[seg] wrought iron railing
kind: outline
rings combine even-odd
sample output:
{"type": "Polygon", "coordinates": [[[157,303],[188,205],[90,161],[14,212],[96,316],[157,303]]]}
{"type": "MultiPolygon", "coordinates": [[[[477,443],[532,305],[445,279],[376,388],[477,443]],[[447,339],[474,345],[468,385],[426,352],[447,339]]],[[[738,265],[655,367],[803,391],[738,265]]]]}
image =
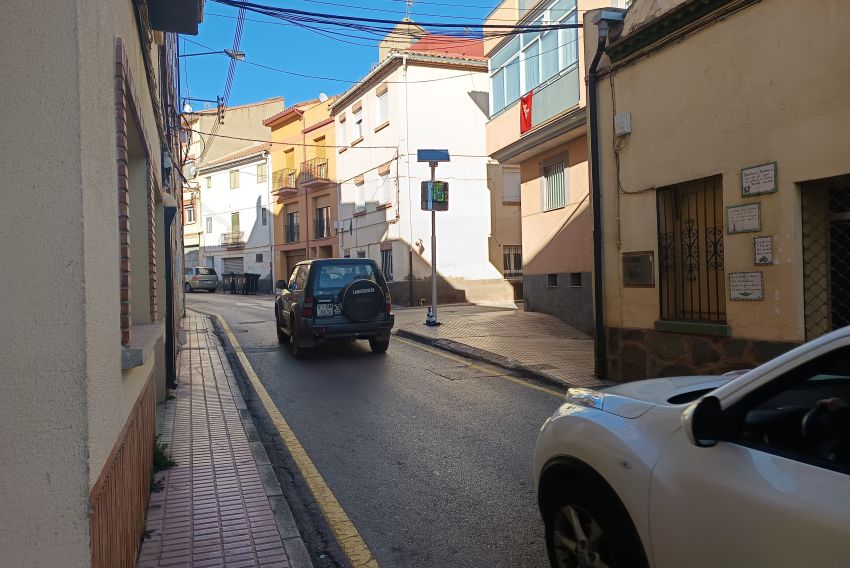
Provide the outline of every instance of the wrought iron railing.
{"type": "Polygon", "coordinates": [[[235,232],[223,233],[221,235],[221,246],[233,248],[240,247],[244,246],[245,242],[244,237],[244,233],[241,231],[233,231],[235,232]]]}
{"type": "Polygon", "coordinates": [[[315,182],[324,181],[328,181],[328,158],[318,157],[301,163],[301,171],[303,183],[307,184],[315,182]]]}
{"type": "Polygon", "coordinates": [[[300,241],[300,229],[299,224],[289,224],[284,226],[285,232],[285,243],[294,243],[300,241]]]}
{"type": "Polygon", "coordinates": [[[296,188],[297,171],[293,168],[285,168],[275,171],[273,174],[273,184],[272,191],[292,190],[296,188]]]}

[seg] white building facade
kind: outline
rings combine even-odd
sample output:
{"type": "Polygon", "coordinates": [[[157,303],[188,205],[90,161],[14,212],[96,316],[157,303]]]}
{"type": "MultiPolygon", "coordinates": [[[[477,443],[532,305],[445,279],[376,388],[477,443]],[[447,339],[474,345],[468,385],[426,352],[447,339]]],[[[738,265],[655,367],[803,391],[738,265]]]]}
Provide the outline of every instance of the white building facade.
{"type": "Polygon", "coordinates": [[[237,151],[203,165],[198,171],[192,187],[196,193],[190,205],[184,207],[184,221],[188,231],[200,234],[198,264],[214,268],[219,275],[231,272],[260,274],[261,289],[270,290],[273,256],[271,249],[273,222],[270,209],[271,171],[269,144],[258,144],[237,151]]]}
{"type": "Polygon", "coordinates": [[[488,116],[488,79],[486,59],[477,56],[423,51],[414,46],[407,50],[392,52],[359,83],[338,98],[331,110],[337,128],[337,172],[340,185],[339,231],[342,256],[371,258],[378,262],[389,281],[395,304],[416,305],[430,301],[431,277],[431,213],[421,209],[420,183],[430,179],[429,164],[417,162],[417,149],[447,148],[452,156],[450,163],[440,163],[436,178],[449,182],[449,211],[436,213],[438,293],[440,302],[507,302],[513,300],[513,289],[491,260],[488,247],[493,215],[488,187],[484,129],[488,116]]]}

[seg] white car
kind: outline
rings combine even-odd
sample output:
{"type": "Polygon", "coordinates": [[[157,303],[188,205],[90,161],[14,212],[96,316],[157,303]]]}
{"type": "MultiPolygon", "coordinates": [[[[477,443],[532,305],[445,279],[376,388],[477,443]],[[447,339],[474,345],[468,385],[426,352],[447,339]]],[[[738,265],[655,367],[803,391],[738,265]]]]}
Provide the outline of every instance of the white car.
{"type": "Polygon", "coordinates": [[[850,567],[850,326],[818,338],[748,372],[709,377],[679,377],[632,382],[601,390],[569,389],[566,401],[542,427],[535,450],[534,477],[552,567],[672,568],[850,567]]]}

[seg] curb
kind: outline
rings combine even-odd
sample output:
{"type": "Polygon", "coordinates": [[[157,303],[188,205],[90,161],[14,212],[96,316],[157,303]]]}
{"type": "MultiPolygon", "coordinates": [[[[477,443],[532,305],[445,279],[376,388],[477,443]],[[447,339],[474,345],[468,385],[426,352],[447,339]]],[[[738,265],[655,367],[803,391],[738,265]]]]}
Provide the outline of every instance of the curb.
{"type": "MultiPolygon", "coordinates": [[[[269,458],[247,405],[238,382],[235,376],[228,376],[227,379],[252,451],[263,485],[265,493],[273,513],[280,537],[292,568],[314,568],[309,552],[297,526],[283,491],[276,477],[269,458]]],[[[215,334],[229,352],[232,348],[221,329],[218,316],[199,310],[191,310],[209,318],[215,334]]],[[[238,361],[231,360],[230,365],[244,375],[244,371],[238,361]]]]}
{"type": "Polygon", "coordinates": [[[491,364],[496,366],[539,381],[558,388],[566,389],[575,386],[550,373],[526,365],[518,361],[484,350],[473,347],[456,341],[445,339],[437,339],[402,328],[395,330],[394,334],[400,337],[421,343],[469,358],[491,364]]]}

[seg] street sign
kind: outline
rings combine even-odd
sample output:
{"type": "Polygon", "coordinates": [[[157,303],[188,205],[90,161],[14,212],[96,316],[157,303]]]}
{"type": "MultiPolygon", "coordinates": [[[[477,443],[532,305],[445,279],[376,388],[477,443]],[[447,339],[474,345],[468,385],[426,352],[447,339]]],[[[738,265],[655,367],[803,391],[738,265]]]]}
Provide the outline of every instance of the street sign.
{"type": "Polygon", "coordinates": [[[417,162],[449,162],[450,158],[449,151],[446,149],[419,149],[417,152],[417,162]]]}
{"type": "Polygon", "coordinates": [[[425,211],[447,211],[449,199],[449,186],[448,182],[440,181],[421,181],[421,209],[425,211]]]}

